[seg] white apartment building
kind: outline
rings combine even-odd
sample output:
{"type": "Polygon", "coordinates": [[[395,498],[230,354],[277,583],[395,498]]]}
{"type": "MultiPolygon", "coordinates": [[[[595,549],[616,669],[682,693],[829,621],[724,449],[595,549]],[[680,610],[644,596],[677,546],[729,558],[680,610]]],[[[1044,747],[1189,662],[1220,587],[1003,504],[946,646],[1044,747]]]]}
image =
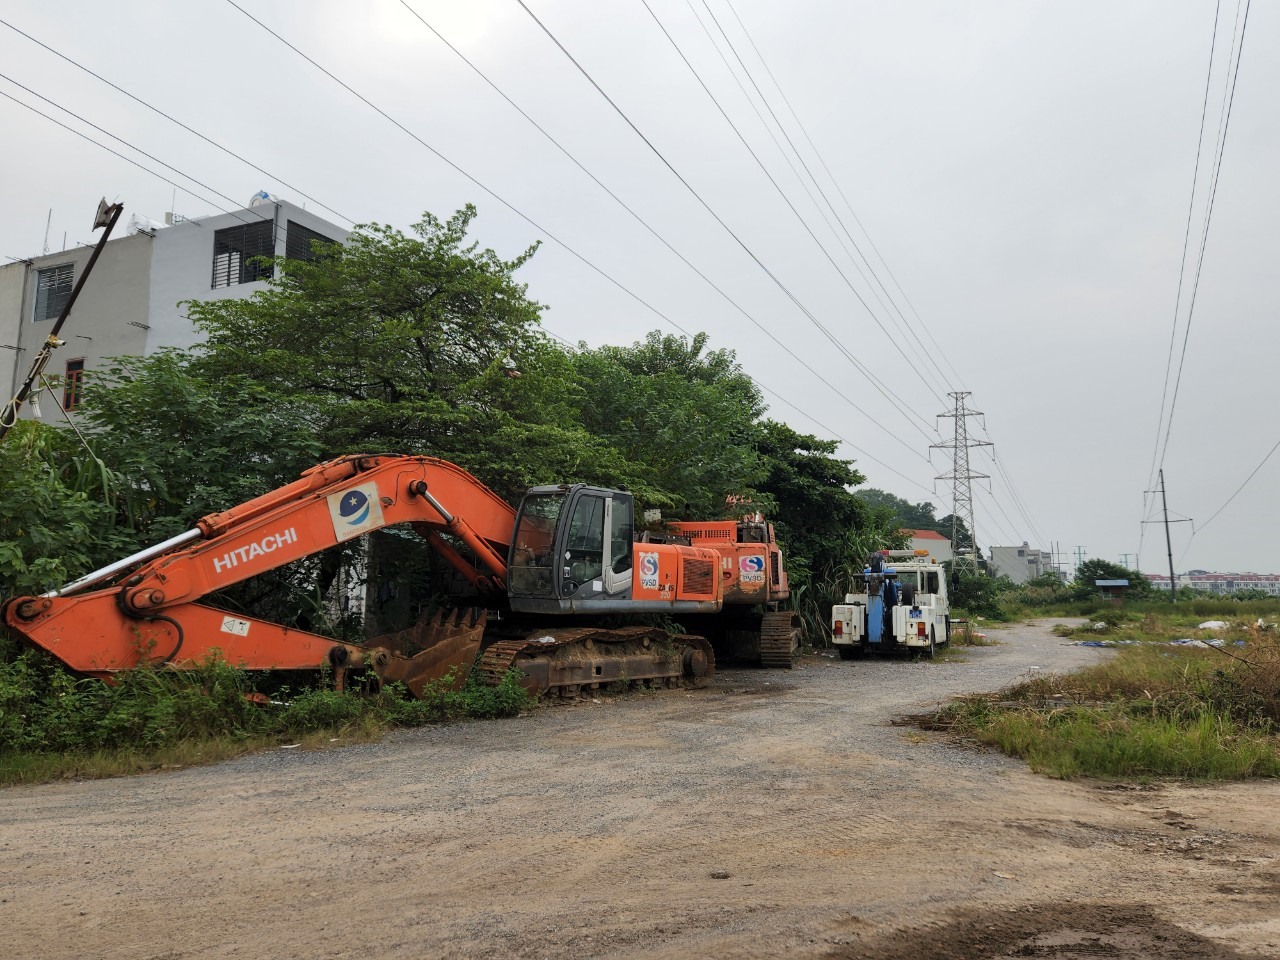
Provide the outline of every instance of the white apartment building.
{"type": "Polygon", "coordinates": [[[1006,576],[1015,583],[1024,583],[1047,572],[1054,572],[1053,559],[1050,552],[1030,547],[1026,541],[1020,546],[993,546],[989,548],[990,552],[989,561],[994,576],[1006,576]]]}
{"type": "MultiPolygon", "coordinates": [[[[67,378],[59,400],[65,409],[74,409],[79,401],[79,381],[84,372],[105,367],[109,357],[150,354],[166,347],[189,348],[201,337],[178,304],[187,300],[246,298],[265,287],[272,268],[250,260],[263,255],[310,259],[312,240],[344,242],[349,232],[291,203],[260,192],[244,210],[162,225],[135,219],[129,233],[109,240],[59,335],[63,342],[45,374],[67,378]]],[[[0,388],[7,398],[15,394],[93,251],[91,244],[0,266],[0,388]]],[[[33,413],[28,405],[21,414],[28,419],[33,413]]]]}
{"type": "MultiPolygon", "coordinates": [[[[1223,595],[1228,595],[1247,590],[1261,590],[1272,596],[1280,596],[1280,575],[1271,574],[1241,573],[1212,573],[1200,571],[1177,575],[1178,589],[1187,588],[1223,595]]],[[[1144,574],[1155,589],[1169,593],[1169,579],[1168,575],[1152,574],[1144,574]]]]}

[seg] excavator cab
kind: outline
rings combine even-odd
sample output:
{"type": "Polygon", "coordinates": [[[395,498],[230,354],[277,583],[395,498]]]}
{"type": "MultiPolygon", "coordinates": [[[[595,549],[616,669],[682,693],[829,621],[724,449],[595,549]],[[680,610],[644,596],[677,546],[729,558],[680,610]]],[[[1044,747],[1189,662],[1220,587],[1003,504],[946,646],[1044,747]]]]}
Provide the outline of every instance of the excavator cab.
{"type": "Polygon", "coordinates": [[[508,588],[512,609],[523,612],[559,612],[595,608],[604,610],[630,599],[633,574],[634,503],[631,493],[581,484],[533,487],[525,495],[518,514],[508,560],[508,588]]]}

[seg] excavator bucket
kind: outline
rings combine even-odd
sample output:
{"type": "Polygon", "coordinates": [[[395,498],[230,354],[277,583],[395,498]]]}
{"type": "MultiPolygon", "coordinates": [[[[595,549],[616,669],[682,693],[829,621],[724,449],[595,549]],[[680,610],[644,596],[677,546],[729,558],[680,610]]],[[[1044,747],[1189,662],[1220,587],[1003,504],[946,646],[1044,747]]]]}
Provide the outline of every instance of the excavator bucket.
{"type": "Polygon", "coordinates": [[[427,684],[451,676],[451,689],[458,689],[466,683],[480,648],[486,625],[487,615],[485,611],[459,609],[421,620],[410,628],[378,637],[369,641],[368,646],[374,653],[375,669],[382,683],[401,682],[417,697],[421,697],[427,684]]]}

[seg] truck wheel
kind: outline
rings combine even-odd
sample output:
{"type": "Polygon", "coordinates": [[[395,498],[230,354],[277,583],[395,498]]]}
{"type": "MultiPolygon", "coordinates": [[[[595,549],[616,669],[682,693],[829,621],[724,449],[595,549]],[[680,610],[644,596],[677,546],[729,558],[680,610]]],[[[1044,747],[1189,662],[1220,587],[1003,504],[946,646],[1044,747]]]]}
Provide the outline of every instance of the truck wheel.
{"type": "Polygon", "coordinates": [[[855,659],[857,655],[857,648],[851,645],[840,645],[838,648],[840,659],[844,661],[851,661],[855,659]]]}

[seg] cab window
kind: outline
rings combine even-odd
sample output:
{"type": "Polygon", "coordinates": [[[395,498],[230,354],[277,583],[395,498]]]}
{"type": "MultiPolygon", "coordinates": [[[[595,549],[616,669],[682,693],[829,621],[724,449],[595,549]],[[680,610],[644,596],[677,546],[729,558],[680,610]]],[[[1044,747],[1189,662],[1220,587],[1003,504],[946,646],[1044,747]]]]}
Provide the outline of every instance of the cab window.
{"type": "Polygon", "coordinates": [[[632,569],[633,516],[633,507],[631,498],[615,496],[612,502],[610,541],[610,552],[611,568],[613,573],[622,573],[632,569]]]}
{"type": "Polygon", "coordinates": [[[566,544],[567,555],[565,559],[569,578],[580,584],[599,577],[603,567],[604,539],[604,514],[605,498],[594,495],[585,495],[578,500],[571,519],[566,544]]]}

